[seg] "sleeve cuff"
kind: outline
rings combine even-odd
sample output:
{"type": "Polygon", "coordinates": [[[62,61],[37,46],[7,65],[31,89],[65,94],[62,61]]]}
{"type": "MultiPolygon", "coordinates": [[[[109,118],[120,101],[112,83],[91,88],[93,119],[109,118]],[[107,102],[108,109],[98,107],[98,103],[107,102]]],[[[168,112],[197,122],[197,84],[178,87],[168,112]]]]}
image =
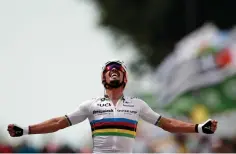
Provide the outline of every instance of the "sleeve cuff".
{"type": "Polygon", "coordinates": [[[65,115],[65,117],[67,120],[69,124],[70,127],[72,125],[72,123],[67,115],[65,115]]]}
{"type": "Polygon", "coordinates": [[[163,116],[159,116],[159,117],[155,123],[156,126],[158,126],[161,118],[163,116]]]}

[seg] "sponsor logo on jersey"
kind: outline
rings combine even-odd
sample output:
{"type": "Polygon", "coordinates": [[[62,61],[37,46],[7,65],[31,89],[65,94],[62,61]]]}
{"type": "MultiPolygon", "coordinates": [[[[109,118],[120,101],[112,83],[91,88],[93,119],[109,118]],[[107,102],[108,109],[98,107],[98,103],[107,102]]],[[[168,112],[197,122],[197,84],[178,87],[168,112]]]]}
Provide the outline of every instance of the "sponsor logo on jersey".
{"type": "Polygon", "coordinates": [[[141,98],[135,97],[131,97],[131,99],[139,99],[141,98]]]}
{"type": "Polygon", "coordinates": [[[130,107],[134,107],[134,104],[130,104],[130,102],[124,101],[123,104],[123,106],[130,107]]]}
{"type": "Polygon", "coordinates": [[[120,112],[132,114],[137,114],[137,111],[132,110],[118,109],[117,112],[120,112]]]}
{"type": "Polygon", "coordinates": [[[97,114],[110,113],[114,111],[111,109],[109,110],[95,110],[94,109],[93,114],[97,114]]]}
{"type": "Polygon", "coordinates": [[[107,107],[111,106],[111,103],[100,103],[102,104],[97,104],[98,106],[103,107],[107,107]]]}

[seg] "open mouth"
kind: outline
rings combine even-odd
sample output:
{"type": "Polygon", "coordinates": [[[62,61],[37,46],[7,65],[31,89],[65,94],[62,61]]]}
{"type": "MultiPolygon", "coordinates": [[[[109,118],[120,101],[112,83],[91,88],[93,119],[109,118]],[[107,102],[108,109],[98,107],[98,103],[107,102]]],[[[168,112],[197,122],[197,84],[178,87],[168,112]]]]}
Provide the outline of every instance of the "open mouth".
{"type": "Polygon", "coordinates": [[[118,77],[119,75],[119,73],[117,72],[111,72],[110,75],[110,77],[118,77]]]}

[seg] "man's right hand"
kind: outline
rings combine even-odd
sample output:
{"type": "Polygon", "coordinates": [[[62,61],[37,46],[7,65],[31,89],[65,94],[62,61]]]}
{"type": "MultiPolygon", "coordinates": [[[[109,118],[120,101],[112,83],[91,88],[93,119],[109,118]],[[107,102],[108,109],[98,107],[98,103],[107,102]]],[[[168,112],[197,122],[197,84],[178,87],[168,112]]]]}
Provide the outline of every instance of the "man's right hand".
{"type": "Polygon", "coordinates": [[[29,130],[28,132],[28,128],[24,128],[14,124],[10,124],[9,126],[8,124],[8,129],[7,129],[11,137],[18,137],[28,134],[29,130]]]}

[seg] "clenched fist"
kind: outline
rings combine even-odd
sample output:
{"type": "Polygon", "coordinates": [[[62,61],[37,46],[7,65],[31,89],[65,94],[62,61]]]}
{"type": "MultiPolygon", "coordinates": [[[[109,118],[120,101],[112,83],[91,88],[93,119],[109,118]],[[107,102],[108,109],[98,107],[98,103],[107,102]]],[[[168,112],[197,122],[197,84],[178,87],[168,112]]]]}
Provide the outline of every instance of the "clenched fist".
{"type": "Polygon", "coordinates": [[[13,124],[9,124],[8,127],[8,129],[7,129],[11,137],[18,137],[28,134],[28,129],[26,129],[17,125],[13,124]]]}
{"type": "Polygon", "coordinates": [[[196,131],[200,133],[208,134],[212,134],[216,132],[214,131],[216,131],[218,122],[215,120],[208,119],[207,121],[202,124],[197,124],[196,127],[196,131]]]}

